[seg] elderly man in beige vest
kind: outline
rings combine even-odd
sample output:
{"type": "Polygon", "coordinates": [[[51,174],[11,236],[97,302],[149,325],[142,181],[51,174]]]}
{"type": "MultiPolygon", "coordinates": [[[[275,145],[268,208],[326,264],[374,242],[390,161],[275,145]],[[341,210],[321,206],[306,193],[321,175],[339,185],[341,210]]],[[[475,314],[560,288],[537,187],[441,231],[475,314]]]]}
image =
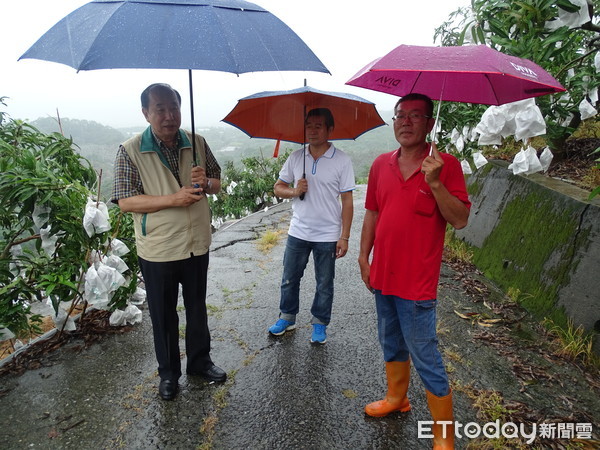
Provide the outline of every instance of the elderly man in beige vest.
{"type": "Polygon", "coordinates": [[[178,391],[178,380],[181,374],[177,304],[179,288],[181,284],[186,314],[185,344],[187,357],[186,370],[188,375],[198,375],[210,381],[224,382],[227,374],[212,362],[210,355],[210,340],[205,299],[211,237],[210,212],[206,194],[216,194],[220,189],[220,168],[204,138],[181,130],[181,96],[167,84],[151,84],[141,94],[142,112],[150,125],[143,133],[128,140],[119,147],[116,158],[112,201],[118,204],[123,212],[133,212],[137,252],[146,290],[154,337],[154,342],[160,379],[159,394],[165,400],[173,399],[178,391]],[[196,140],[197,162],[193,163],[191,140],[196,140]]]}

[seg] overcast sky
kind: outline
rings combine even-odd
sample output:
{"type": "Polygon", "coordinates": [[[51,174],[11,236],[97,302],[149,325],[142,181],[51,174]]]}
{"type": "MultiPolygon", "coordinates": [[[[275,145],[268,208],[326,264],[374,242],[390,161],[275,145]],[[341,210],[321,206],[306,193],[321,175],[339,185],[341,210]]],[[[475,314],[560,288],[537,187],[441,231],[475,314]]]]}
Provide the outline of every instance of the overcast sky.
{"type": "MultiPolygon", "coordinates": [[[[469,0],[426,0],[406,1],[372,0],[364,2],[350,2],[346,0],[258,0],[254,2],[273,13],[299,35],[328,68],[333,75],[310,72],[249,73],[238,76],[221,72],[197,71],[193,72],[195,117],[197,126],[215,126],[234,107],[238,99],[259,91],[292,89],[302,86],[306,78],[308,85],[323,90],[353,93],[374,102],[380,111],[390,111],[397,98],[386,94],[345,85],[346,81],[366,64],[401,44],[433,45],[434,29],[460,6],[469,6],[469,0]]],[[[183,126],[189,126],[189,108],[187,70],[143,70],[121,69],[77,72],[70,67],[56,63],[33,60],[16,61],[34,42],[59,20],[88,1],[84,0],[2,0],[0,4],[2,23],[0,27],[0,97],[7,97],[7,107],[0,108],[14,118],[34,120],[39,117],[56,116],[57,108],[61,117],[91,120],[115,127],[145,125],[139,104],[139,94],[151,82],[167,82],[180,91],[183,97],[183,126]]]]}

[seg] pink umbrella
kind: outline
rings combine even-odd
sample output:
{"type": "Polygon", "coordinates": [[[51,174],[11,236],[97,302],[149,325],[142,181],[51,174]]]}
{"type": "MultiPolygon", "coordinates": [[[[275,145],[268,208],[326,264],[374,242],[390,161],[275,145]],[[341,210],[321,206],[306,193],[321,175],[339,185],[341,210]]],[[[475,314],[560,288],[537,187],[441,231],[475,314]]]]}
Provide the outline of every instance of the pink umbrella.
{"type": "Polygon", "coordinates": [[[384,56],[370,63],[350,79],[346,84],[383,92],[401,97],[413,92],[424,94],[435,100],[441,100],[492,105],[499,105],[533,97],[565,91],[564,87],[542,68],[529,60],[507,55],[483,45],[435,47],[401,45],[384,56]]]}

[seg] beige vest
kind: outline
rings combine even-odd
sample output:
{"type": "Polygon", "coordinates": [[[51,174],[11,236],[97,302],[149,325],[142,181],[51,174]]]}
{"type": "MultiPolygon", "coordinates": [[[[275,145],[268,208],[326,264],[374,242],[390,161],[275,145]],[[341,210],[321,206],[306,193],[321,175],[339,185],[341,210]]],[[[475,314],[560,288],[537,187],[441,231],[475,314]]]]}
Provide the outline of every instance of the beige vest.
{"type": "MultiPolygon", "coordinates": [[[[208,253],[211,241],[211,214],[207,198],[203,196],[200,201],[188,207],[174,207],[151,213],[133,213],[137,252],[140,257],[146,260],[156,262],[164,262],[181,260],[208,253]]],[[[145,194],[158,196],[173,194],[181,188],[171,172],[158,146],[152,136],[150,126],[145,132],[126,141],[123,146],[140,174],[145,194]]],[[[192,134],[180,131],[183,145],[179,150],[179,174],[181,182],[184,186],[191,186],[192,151],[190,140],[192,134]]],[[[197,164],[206,169],[206,144],[203,137],[196,135],[197,164]]]]}

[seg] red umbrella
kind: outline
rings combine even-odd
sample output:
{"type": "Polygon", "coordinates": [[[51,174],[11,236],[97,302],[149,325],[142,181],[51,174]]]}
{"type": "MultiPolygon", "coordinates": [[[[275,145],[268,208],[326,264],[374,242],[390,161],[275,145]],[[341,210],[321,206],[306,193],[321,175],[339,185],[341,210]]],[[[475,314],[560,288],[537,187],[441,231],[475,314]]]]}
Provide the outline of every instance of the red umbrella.
{"type": "MultiPolygon", "coordinates": [[[[309,86],[287,91],[270,91],[262,92],[240,99],[232,111],[222,120],[236,127],[251,137],[277,139],[273,157],[277,157],[281,140],[299,143],[306,143],[304,122],[307,112],[315,108],[327,108],[331,111],[334,118],[334,131],[329,135],[329,140],[355,139],[369,130],[385,124],[372,102],[351,94],[344,93],[320,91],[309,86]]],[[[301,194],[300,201],[305,197],[301,194]]]]}
{"type": "Polygon", "coordinates": [[[315,108],[329,108],[334,116],[335,127],[328,139],[332,140],[355,139],[368,131],[385,124],[372,102],[351,94],[321,91],[308,86],[286,91],[270,91],[257,93],[241,99],[223,121],[238,128],[251,137],[271,139],[277,140],[276,153],[281,140],[305,144],[304,120],[307,112],[315,108]]]}

